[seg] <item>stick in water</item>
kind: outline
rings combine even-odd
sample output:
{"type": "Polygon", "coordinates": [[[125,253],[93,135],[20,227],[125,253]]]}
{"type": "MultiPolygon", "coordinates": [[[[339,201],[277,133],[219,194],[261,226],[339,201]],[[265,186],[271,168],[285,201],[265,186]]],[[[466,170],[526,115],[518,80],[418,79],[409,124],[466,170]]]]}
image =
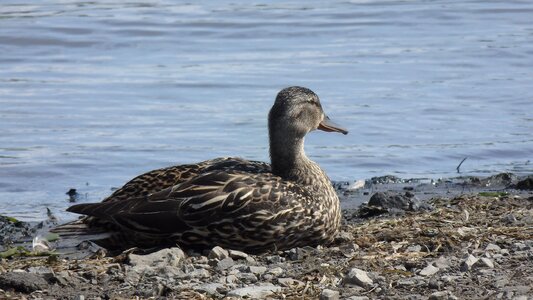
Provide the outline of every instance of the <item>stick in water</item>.
{"type": "Polygon", "coordinates": [[[468,157],[465,157],[459,164],[456,168],[458,174],[459,172],[460,174],[460,167],[463,163],[468,157]]]}

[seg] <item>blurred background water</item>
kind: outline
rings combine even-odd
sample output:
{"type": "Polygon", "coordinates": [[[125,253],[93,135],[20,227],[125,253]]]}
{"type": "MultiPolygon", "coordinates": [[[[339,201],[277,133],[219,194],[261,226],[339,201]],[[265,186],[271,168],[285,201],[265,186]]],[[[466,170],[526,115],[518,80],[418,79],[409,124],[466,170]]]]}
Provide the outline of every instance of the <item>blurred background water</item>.
{"type": "Polygon", "coordinates": [[[196,1],[189,3],[174,1],[53,1],[5,1],[0,6],[0,213],[26,220],[43,219],[48,206],[57,214],[69,205],[65,191],[75,187],[85,201],[98,201],[136,175],[152,169],[222,156],[235,156],[268,161],[266,116],[278,90],[291,84],[309,87],[320,96],[327,114],[350,130],[349,136],[314,131],[307,137],[306,153],[323,166],[333,180],[353,180],[388,174],[404,177],[447,177],[457,175],[455,168],[464,157],[468,157],[461,167],[462,175],[487,175],[508,171],[520,174],[532,174],[533,130],[533,1],[261,1],[196,1]]]}

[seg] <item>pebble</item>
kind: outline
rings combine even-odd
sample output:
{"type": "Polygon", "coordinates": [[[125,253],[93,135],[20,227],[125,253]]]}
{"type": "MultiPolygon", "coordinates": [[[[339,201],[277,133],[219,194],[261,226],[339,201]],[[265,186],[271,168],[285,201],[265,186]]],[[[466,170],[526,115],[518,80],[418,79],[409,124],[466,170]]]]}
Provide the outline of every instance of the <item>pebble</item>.
{"type": "Polygon", "coordinates": [[[257,285],[240,288],[228,292],[227,296],[234,297],[239,297],[244,298],[246,297],[254,299],[263,299],[271,295],[276,292],[280,292],[282,287],[269,284],[266,285],[257,285]]]}
{"type": "Polygon", "coordinates": [[[400,286],[412,286],[416,284],[416,281],[412,279],[401,279],[397,281],[397,284],[400,286]]]}
{"type": "Polygon", "coordinates": [[[486,246],[485,251],[492,251],[499,252],[501,251],[501,247],[499,247],[499,246],[495,244],[490,243],[486,246]]]}
{"type": "Polygon", "coordinates": [[[445,300],[449,298],[448,296],[448,292],[446,291],[438,291],[433,293],[429,296],[429,300],[445,300]]]}
{"type": "Polygon", "coordinates": [[[38,290],[42,290],[48,288],[48,283],[42,276],[35,274],[24,272],[7,272],[9,273],[0,274],[0,288],[4,288],[13,289],[16,291],[26,293],[30,293],[38,290]]]}
{"type": "Polygon", "coordinates": [[[352,296],[350,297],[345,299],[348,300],[368,300],[370,299],[366,296],[352,296]]]}
{"type": "Polygon", "coordinates": [[[340,293],[337,291],[332,290],[328,289],[324,289],[321,293],[319,300],[339,300],[340,298],[340,293]]]}
{"type": "Polygon", "coordinates": [[[433,262],[433,265],[440,269],[445,269],[449,268],[450,264],[450,262],[446,257],[440,256],[433,262]]]}
{"type": "Polygon", "coordinates": [[[214,295],[217,294],[217,290],[223,288],[224,286],[223,284],[219,283],[206,283],[195,287],[194,289],[197,291],[204,292],[210,295],[214,295]]]}
{"type": "Polygon", "coordinates": [[[135,267],[155,267],[174,266],[178,266],[179,262],[186,258],[185,254],[180,248],[175,247],[171,248],[167,248],[150,254],[144,255],[128,254],[129,264],[135,267]]]}
{"type": "Polygon", "coordinates": [[[281,267],[276,267],[271,269],[267,272],[275,276],[283,275],[284,271],[281,267]]]}
{"type": "Polygon", "coordinates": [[[475,266],[479,266],[483,267],[494,268],[494,263],[488,258],[482,257],[473,265],[475,266]]]}
{"type": "Polygon", "coordinates": [[[419,272],[419,275],[426,276],[431,276],[437,273],[440,269],[430,264],[427,266],[419,272]]]}
{"type": "Polygon", "coordinates": [[[220,270],[226,270],[233,266],[235,264],[234,260],[230,257],[227,257],[223,259],[219,261],[218,261],[217,265],[217,269],[220,270]]]}
{"type": "Polygon", "coordinates": [[[513,245],[515,249],[521,251],[528,250],[529,248],[525,243],[517,242],[518,243],[514,243],[513,245]]]}
{"type": "Polygon", "coordinates": [[[478,260],[478,258],[474,257],[471,253],[461,264],[460,270],[463,272],[465,272],[469,271],[472,267],[478,260]]]}
{"type": "Polygon", "coordinates": [[[260,275],[266,272],[267,270],[267,268],[263,266],[250,266],[249,268],[248,266],[248,271],[254,274],[259,275],[260,275]]]}
{"type": "Polygon", "coordinates": [[[234,275],[236,275],[238,279],[244,282],[250,283],[254,283],[258,281],[258,280],[257,276],[251,273],[238,273],[234,275]]]}
{"type": "Polygon", "coordinates": [[[292,278],[279,278],[278,281],[279,284],[286,287],[295,287],[293,286],[300,287],[304,287],[305,285],[305,283],[299,280],[296,280],[292,278]]]}
{"type": "Polygon", "coordinates": [[[364,287],[368,287],[372,285],[373,285],[373,283],[372,279],[368,276],[367,272],[357,268],[352,268],[346,276],[344,277],[343,282],[345,284],[353,284],[364,287]]]}
{"type": "Polygon", "coordinates": [[[219,246],[215,246],[217,247],[212,248],[208,255],[208,258],[211,259],[222,260],[230,257],[230,256],[229,252],[225,249],[219,246]]]}
{"type": "Polygon", "coordinates": [[[241,259],[245,259],[249,258],[249,255],[241,251],[233,250],[229,250],[229,256],[235,260],[241,259]]]}
{"type": "Polygon", "coordinates": [[[412,245],[408,247],[407,246],[406,252],[421,252],[422,248],[422,246],[418,245],[412,245]]]}

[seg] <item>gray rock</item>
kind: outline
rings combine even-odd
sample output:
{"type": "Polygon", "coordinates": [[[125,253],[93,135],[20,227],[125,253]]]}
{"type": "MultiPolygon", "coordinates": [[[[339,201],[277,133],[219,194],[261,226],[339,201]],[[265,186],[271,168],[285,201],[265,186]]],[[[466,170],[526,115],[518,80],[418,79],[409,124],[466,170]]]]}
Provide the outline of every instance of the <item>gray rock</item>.
{"type": "Polygon", "coordinates": [[[233,250],[229,250],[229,256],[235,260],[241,259],[245,259],[249,258],[249,255],[241,251],[233,250]]]}
{"type": "Polygon", "coordinates": [[[344,277],[343,282],[345,284],[353,284],[364,287],[368,287],[372,285],[373,285],[373,283],[372,279],[368,276],[367,272],[357,268],[352,268],[346,276],[344,277]]]}
{"type": "Polygon", "coordinates": [[[424,276],[431,276],[437,273],[440,269],[430,264],[427,266],[419,272],[419,275],[424,276]]]}
{"type": "Polygon", "coordinates": [[[284,270],[280,267],[276,267],[271,269],[267,272],[270,274],[275,275],[273,276],[278,276],[284,273],[284,270]]]}
{"type": "Polygon", "coordinates": [[[470,254],[461,264],[460,270],[463,272],[465,272],[469,271],[472,267],[478,260],[479,259],[470,254]]]}
{"type": "Polygon", "coordinates": [[[422,248],[422,246],[418,245],[412,245],[408,247],[407,246],[406,252],[421,252],[422,248]]]}
{"type": "Polygon", "coordinates": [[[220,270],[226,270],[233,266],[235,263],[233,259],[230,257],[228,257],[223,259],[219,261],[218,261],[217,265],[217,269],[220,270]]]}
{"type": "Polygon", "coordinates": [[[450,264],[450,262],[447,257],[439,256],[434,262],[433,260],[433,265],[440,269],[445,269],[449,268],[450,264]]]}
{"type": "Polygon", "coordinates": [[[493,263],[489,258],[481,257],[474,265],[474,267],[483,267],[494,268],[494,264],[493,263]]]}
{"type": "Polygon", "coordinates": [[[167,248],[150,254],[144,255],[128,254],[129,264],[135,267],[155,267],[174,266],[178,266],[179,262],[186,258],[185,254],[180,248],[175,247],[171,248],[167,248]]]}
{"type": "Polygon", "coordinates": [[[195,269],[191,271],[187,272],[179,272],[181,273],[174,275],[179,279],[191,279],[196,278],[194,279],[205,278],[211,277],[211,273],[208,270],[200,268],[201,269],[195,269]]]}
{"type": "Polygon", "coordinates": [[[279,277],[278,282],[281,286],[290,287],[295,287],[293,286],[300,287],[304,287],[305,285],[305,283],[299,280],[296,280],[292,278],[280,278],[279,277]]]}
{"type": "Polygon", "coordinates": [[[321,293],[320,298],[320,300],[339,300],[340,298],[340,293],[337,291],[332,290],[328,289],[324,289],[321,293]]]}
{"type": "Polygon", "coordinates": [[[29,267],[26,271],[34,274],[53,274],[53,270],[50,268],[42,266],[39,266],[35,267],[29,267]]]}
{"type": "Polygon", "coordinates": [[[250,266],[248,269],[248,271],[252,273],[257,275],[261,275],[267,271],[267,268],[263,266],[250,266]]]}
{"type": "Polygon", "coordinates": [[[239,297],[243,298],[246,297],[254,299],[263,299],[271,295],[276,292],[281,292],[281,287],[270,284],[265,285],[255,285],[236,289],[228,292],[227,296],[234,297],[239,297]]]}
{"type": "Polygon", "coordinates": [[[225,249],[221,247],[217,246],[213,248],[212,248],[208,255],[208,258],[211,259],[222,260],[226,258],[230,257],[229,252],[225,249]]]}
{"type": "Polygon", "coordinates": [[[218,290],[224,287],[224,285],[220,283],[205,283],[194,287],[194,290],[206,293],[210,295],[215,295],[219,292],[216,290],[218,290]]]}
{"type": "Polygon", "coordinates": [[[272,264],[280,263],[285,261],[286,260],[282,257],[278,255],[273,255],[271,256],[267,256],[266,259],[267,263],[272,264]]]}
{"type": "Polygon", "coordinates": [[[366,296],[352,296],[350,297],[345,299],[348,300],[368,300],[370,299],[366,296]]]}
{"type": "Polygon", "coordinates": [[[525,243],[519,242],[517,242],[513,244],[514,248],[517,250],[521,251],[528,250],[529,248],[525,243]]]}
{"type": "Polygon", "coordinates": [[[225,277],[223,277],[223,282],[230,284],[236,283],[238,280],[237,276],[232,274],[230,275],[229,275],[225,277]]]}
{"type": "Polygon", "coordinates": [[[368,206],[375,206],[387,209],[398,209],[405,210],[409,209],[410,198],[404,195],[393,192],[385,191],[387,192],[377,192],[370,197],[368,204],[368,206]]]}
{"type": "Polygon", "coordinates": [[[8,272],[0,275],[0,289],[8,290],[12,289],[18,292],[27,293],[31,293],[38,290],[42,290],[46,289],[49,285],[47,281],[43,277],[39,275],[25,272],[8,272]]]}
{"type": "Polygon", "coordinates": [[[501,249],[498,245],[490,243],[486,246],[485,251],[489,251],[500,252],[501,250],[501,249]]]}
{"type": "Polygon", "coordinates": [[[258,279],[256,275],[251,273],[237,273],[239,274],[235,274],[239,280],[240,280],[247,283],[254,283],[258,281],[258,279]]]}
{"type": "Polygon", "coordinates": [[[397,284],[400,286],[412,286],[416,284],[416,281],[412,279],[407,278],[405,279],[401,279],[397,281],[397,284]]]}
{"type": "Polygon", "coordinates": [[[447,296],[449,296],[447,291],[438,291],[433,293],[429,296],[429,300],[446,300],[450,297],[447,296]]]}

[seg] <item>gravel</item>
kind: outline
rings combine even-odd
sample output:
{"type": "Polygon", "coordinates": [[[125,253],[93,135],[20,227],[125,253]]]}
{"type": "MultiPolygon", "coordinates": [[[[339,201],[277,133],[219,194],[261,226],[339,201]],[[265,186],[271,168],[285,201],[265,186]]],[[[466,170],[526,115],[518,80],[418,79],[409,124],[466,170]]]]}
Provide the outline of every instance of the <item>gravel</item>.
{"type": "MultiPolygon", "coordinates": [[[[525,299],[532,296],[533,268],[533,230],[529,218],[533,219],[533,197],[510,193],[503,196],[462,195],[454,198],[439,197],[431,201],[432,211],[407,212],[401,215],[384,214],[376,217],[361,219],[357,210],[344,210],[342,230],[338,240],[330,246],[306,247],[257,255],[216,247],[202,254],[191,252],[186,253],[177,247],[164,249],[145,255],[126,253],[113,257],[105,257],[99,252],[88,252],[84,259],[74,259],[67,256],[12,256],[0,259],[0,299],[20,298],[33,299],[131,299],[165,298],[184,299],[237,299],[245,297],[253,299],[429,299],[525,299]],[[511,223],[501,217],[511,213],[517,221],[511,223]],[[469,218],[465,219],[465,210],[469,212],[469,218]]],[[[25,230],[32,230],[25,224],[18,224],[25,230]]]]}

